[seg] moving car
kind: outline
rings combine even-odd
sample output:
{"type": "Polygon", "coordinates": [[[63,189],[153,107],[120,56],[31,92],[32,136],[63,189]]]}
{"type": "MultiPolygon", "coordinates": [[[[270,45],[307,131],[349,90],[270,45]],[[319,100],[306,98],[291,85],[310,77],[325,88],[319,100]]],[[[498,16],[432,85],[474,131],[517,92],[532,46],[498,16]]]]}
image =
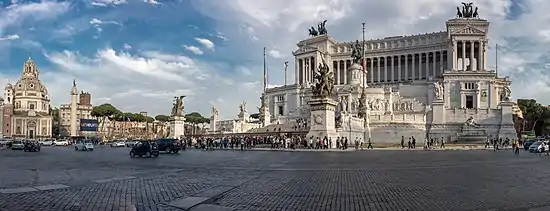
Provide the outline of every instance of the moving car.
{"type": "Polygon", "coordinates": [[[534,153],[541,153],[542,151],[543,146],[545,150],[548,150],[548,147],[545,142],[541,141],[536,141],[538,142],[535,142],[529,146],[529,152],[534,153]]]}
{"type": "Polygon", "coordinates": [[[44,141],[40,141],[39,144],[42,146],[50,146],[54,144],[54,141],[50,140],[42,140],[44,141]]]}
{"type": "Polygon", "coordinates": [[[82,151],[92,151],[94,150],[94,146],[92,142],[93,141],[87,140],[78,140],[75,145],[75,151],[81,150],[82,151]]]}
{"type": "Polygon", "coordinates": [[[182,149],[182,143],[177,139],[163,138],[165,139],[159,139],[155,142],[158,144],[159,151],[164,151],[168,153],[174,152],[172,153],[178,153],[180,149],[181,151],[182,149]]]}
{"type": "Polygon", "coordinates": [[[38,143],[40,142],[34,141],[26,141],[25,143],[24,141],[24,146],[23,150],[26,152],[31,152],[29,151],[35,152],[39,152],[41,148],[40,144],[38,143]]]}
{"type": "Polygon", "coordinates": [[[125,143],[122,141],[116,141],[118,142],[113,142],[109,145],[112,147],[125,147],[125,143]]]}
{"type": "Polygon", "coordinates": [[[141,156],[149,157],[153,156],[158,158],[159,154],[159,150],[158,146],[156,142],[148,141],[139,141],[131,149],[129,154],[132,158],[136,156],[143,157],[141,156]]]}
{"type": "Polygon", "coordinates": [[[62,139],[60,140],[58,140],[54,141],[54,145],[57,146],[68,146],[69,144],[70,143],[66,140],[62,139]]]}
{"type": "Polygon", "coordinates": [[[23,150],[24,148],[24,142],[20,140],[14,140],[11,144],[11,149],[14,150],[23,150]]]}

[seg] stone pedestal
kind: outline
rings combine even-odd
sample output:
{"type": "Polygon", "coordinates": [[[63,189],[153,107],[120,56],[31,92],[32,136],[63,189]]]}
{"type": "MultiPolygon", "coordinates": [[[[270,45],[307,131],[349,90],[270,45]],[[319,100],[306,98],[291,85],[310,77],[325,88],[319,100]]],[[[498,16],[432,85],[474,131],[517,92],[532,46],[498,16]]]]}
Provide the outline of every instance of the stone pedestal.
{"type": "Polygon", "coordinates": [[[361,85],[363,81],[363,69],[360,64],[354,63],[348,68],[348,84],[353,85],[361,85]]]}
{"type": "Polygon", "coordinates": [[[503,138],[504,139],[506,138],[513,139],[517,138],[517,134],[516,130],[514,126],[513,117],[513,102],[505,101],[504,101],[499,104],[499,106],[501,109],[501,118],[499,132],[499,138],[503,138]]]}
{"type": "Polygon", "coordinates": [[[169,123],[170,131],[169,137],[171,138],[180,139],[185,135],[184,131],[185,129],[184,120],[185,122],[185,117],[181,117],[177,116],[176,117],[172,117],[169,123]]]}
{"type": "Polygon", "coordinates": [[[442,135],[448,133],[447,129],[443,127],[442,126],[447,123],[446,122],[445,103],[443,99],[437,99],[433,101],[431,106],[432,114],[431,119],[432,117],[431,125],[428,125],[427,129],[427,133],[429,138],[439,138],[447,135],[442,135]]]}
{"type": "Polygon", "coordinates": [[[335,110],[337,102],[331,99],[327,98],[314,98],[308,102],[311,112],[311,118],[310,129],[307,135],[308,140],[312,136],[316,139],[318,136],[322,140],[326,135],[327,139],[331,138],[334,144],[338,136],[335,126],[335,110]]]}

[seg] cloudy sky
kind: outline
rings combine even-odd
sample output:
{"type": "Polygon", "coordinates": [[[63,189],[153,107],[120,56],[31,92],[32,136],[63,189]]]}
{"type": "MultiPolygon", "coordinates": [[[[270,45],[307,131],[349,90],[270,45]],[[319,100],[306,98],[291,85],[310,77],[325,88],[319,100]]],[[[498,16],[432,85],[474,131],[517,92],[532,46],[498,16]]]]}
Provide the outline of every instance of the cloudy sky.
{"type": "MultiPolygon", "coordinates": [[[[256,111],[261,90],[263,46],[268,48],[269,85],[283,84],[283,65],[285,61],[294,62],[291,54],[298,41],[307,37],[307,29],[321,20],[328,19],[327,27],[329,35],[340,41],[354,40],[361,37],[361,22],[367,22],[367,39],[401,35],[408,35],[445,30],[445,21],[456,14],[456,7],[462,0],[387,0],[383,1],[365,0],[279,0],[275,1],[243,0],[104,0],[47,1],[0,0],[0,87],[19,78],[23,62],[31,55],[38,65],[43,83],[50,89],[53,107],[68,102],[72,80],[76,79],[79,89],[92,93],[94,104],[110,103],[125,111],[147,111],[153,115],[169,113],[173,96],[186,95],[186,112],[197,111],[209,117],[211,105],[217,105],[223,119],[237,116],[239,101],[248,101],[248,111],[256,111]]],[[[491,45],[499,43],[499,74],[512,77],[513,98],[534,98],[545,104],[550,104],[550,91],[548,69],[550,33],[550,0],[477,0],[481,18],[491,21],[490,36],[491,45]]],[[[495,67],[495,47],[489,51],[489,67],[495,67]]]]}

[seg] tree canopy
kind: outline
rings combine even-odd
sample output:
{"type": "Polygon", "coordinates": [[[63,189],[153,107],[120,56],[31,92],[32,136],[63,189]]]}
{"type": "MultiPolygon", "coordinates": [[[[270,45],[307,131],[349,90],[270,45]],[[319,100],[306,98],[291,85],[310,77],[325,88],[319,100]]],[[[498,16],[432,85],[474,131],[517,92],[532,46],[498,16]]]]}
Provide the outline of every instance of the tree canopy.
{"type": "Polygon", "coordinates": [[[548,106],[544,106],[533,99],[518,99],[517,102],[518,106],[522,112],[523,116],[523,120],[521,123],[522,125],[520,126],[522,131],[534,131],[538,135],[548,135],[550,131],[550,110],[548,106]]]}
{"type": "Polygon", "coordinates": [[[169,116],[165,115],[158,115],[153,118],[156,120],[162,122],[168,122],[170,118],[169,116]]]}

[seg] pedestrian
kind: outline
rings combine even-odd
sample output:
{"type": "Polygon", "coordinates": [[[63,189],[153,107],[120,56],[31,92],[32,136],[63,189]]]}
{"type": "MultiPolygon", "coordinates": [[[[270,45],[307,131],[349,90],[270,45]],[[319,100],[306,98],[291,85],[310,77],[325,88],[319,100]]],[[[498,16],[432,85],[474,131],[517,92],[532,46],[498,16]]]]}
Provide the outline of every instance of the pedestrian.
{"type": "Polygon", "coordinates": [[[402,150],[405,146],[404,145],[404,136],[402,136],[401,140],[401,144],[402,150]]]}
{"type": "Polygon", "coordinates": [[[411,138],[409,138],[408,143],[408,149],[411,149],[412,147],[411,138]]]}
{"type": "Polygon", "coordinates": [[[412,148],[415,149],[416,144],[416,140],[414,136],[412,136],[412,148]]]}
{"type": "Polygon", "coordinates": [[[372,142],[371,143],[371,138],[368,139],[368,144],[367,149],[373,149],[372,142]]]}
{"type": "Polygon", "coordinates": [[[518,149],[520,149],[519,146],[519,141],[516,141],[515,143],[515,147],[514,154],[519,155],[520,150],[518,149]]]}

